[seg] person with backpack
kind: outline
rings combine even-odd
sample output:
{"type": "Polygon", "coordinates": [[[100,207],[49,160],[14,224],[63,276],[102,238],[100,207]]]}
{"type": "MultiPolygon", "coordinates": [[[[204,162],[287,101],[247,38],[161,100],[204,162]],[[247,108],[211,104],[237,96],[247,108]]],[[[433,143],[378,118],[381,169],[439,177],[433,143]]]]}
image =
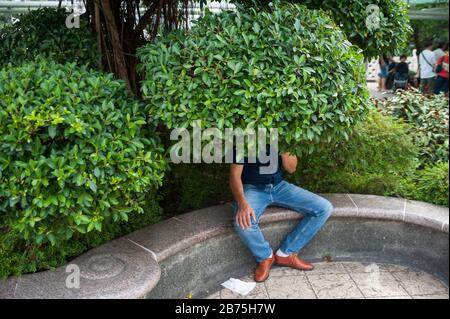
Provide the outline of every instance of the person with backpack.
{"type": "Polygon", "coordinates": [[[449,91],[449,54],[448,52],[443,56],[441,57],[437,63],[436,69],[437,77],[435,85],[434,92],[435,94],[444,93],[448,93],[449,91]]]}
{"type": "Polygon", "coordinates": [[[434,52],[432,51],[433,47],[433,43],[430,41],[428,41],[425,46],[425,50],[423,50],[419,57],[419,71],[420,79],[421,85],[420,83],[422,93],[427,94],[433,93],[434,89],[434,85],[436,78],[435,67],[437,62],[435,56],[434,52]]]}
{"type": "Polygon", "coordinates": [[[402,89],[404,90],[408,88],[409,78],[409,65],[407,62],[407,56],[405,55],[401,55],[400,58],[400,62],[396,64],[395,68],[394,69],[394,82],[393,89],[394,87],[394,92],[398,89],[402,89]]]}

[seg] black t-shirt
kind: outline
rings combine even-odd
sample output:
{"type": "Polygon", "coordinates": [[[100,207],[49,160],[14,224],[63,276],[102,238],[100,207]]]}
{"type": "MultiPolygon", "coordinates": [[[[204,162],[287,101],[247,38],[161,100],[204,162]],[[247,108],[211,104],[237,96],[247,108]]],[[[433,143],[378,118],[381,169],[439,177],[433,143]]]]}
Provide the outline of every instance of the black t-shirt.
{"type": "Polygon", "coordinates": [[[409,72],[409,65],[407,63],[403,62],[402,62],[398,64],[396,68],[396,72],[399,73],[404,74],[408,74],[409,72]]]}
{"type": "MultiPolygon", "coordinates": [[[[249,157],[245,157],[239,161],[237,160],[236,155],[237,155],[235,149],[233,149],[233,164],[244,165],[242,173],[241,178],[243,184],[262,185],[273,184],[277,184],[283,180],[282,161],[281,155],[277,153],[277,162],[271,164],[276,166],[271,170],[273,173],[266,173],[261,171],[261,167],[266,167],[266,170],[270,165],[270,161],[264,164],[260,162],[259,156],[255,159],[257,160],[249,161],[249,157]]],[[[271,150],[268,144],[266,151],[266,155],[269,156],[271,150]]]]}
{"type": "Polygon", "coordinates": [[[396,66],[397,64],[394,62],[390,63],[389,63],[388,67],[388,71],[389,71],[393,70],[396,66]]]}

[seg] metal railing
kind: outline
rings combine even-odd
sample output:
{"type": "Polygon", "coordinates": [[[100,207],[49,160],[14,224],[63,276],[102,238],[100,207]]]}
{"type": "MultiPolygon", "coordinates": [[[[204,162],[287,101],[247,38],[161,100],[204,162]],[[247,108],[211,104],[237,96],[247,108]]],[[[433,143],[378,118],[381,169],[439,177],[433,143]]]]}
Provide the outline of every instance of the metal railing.
{"type": "MultiPolygon", "coordinates": [[[[56,8],[59,4],[59,0],[49,0],[45,1],[41,0],[0,0],[0,19],[3,15],[3,21],[11,21],[11,17],[17,14],[23,13],[40,8],[47,7],[56,8]]],[[[223,0],[219,1],[209,1],[207,6],[211,12],[217,13],[223,10],[236,8],[233,4],[228,3],[228,0],[223,0]]],[[[61,3],[61,7],[69,10],[74,7],[82,7],[84,1],[78,0],[63,0],[61,3]]],[[[202,12],[199,5],[197,4],[189,8],[189,12],[190,20],[194,20],[201,16],[202,12]]]]}
{"type": "MultiPolygon", "coordinates": [[[[29,11],[44,7],[57,8],[59,5],[59,0],[36,1],[34,0],[4,0],[0,2],[0,20],[3,20],[4,22],[8,22],[12,21],[13,16],[21,13],[25,13],[29,11]]],[[[61,3],[61,7],[66,8],[72,7],[72,3],[82,3],[78,0],[73,1],[69,0],[63,0],[61,3]]]]}
{"type": "MultiPolygon", "coordinates": [[[[60,0],[0,0],[0,17],[3,16],[3,20],[10,21],[12,16],[16,14],[43,7],[58,7],[60,0]]],[[[412,6],[412,10],[410,14],[411,19],[427,19],[449,20],[449,13],[448,9],[438,8],[440,9],[434,9],[414,10],[414,5],[426,3],[434,4],[448,4],[448,0],[404,0],[412,6]]],[[[228,1],[208,1],[208,8],[213,12],[218,12],[224,9],[233,9],[234,5],[228,3],[228,1]]],[[[62,0],[61,7],[69,9],[73,7],[73,5],[78,6],[82,5],[82,0],[62,0]]],[[[196,5],[191,8],[190,13],[191,20],[196,20],[201,14],[200,6],[196,5]]]]}

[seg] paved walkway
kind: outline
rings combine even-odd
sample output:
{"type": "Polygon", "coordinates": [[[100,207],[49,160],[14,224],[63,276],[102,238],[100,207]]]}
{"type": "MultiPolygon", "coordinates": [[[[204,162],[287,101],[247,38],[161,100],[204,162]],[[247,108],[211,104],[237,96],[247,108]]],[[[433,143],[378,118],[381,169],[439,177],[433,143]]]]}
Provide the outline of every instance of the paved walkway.
{"type": "Polygon", "coordinates": [[[367,82],[367,85],[369,89],[369,91],[372,97],[379,99],[385,99],[393,97],[395,95],[392,93],[385,93],[383,94],[382,92],[378,91],[378,84],[375,82],[367,82]]]}
{"type": "MultiPolygon", "coordinates": [[[[245,297],[226,289],[220,290],[207,298],[212,299],[337,299],[412,299],[449,299],[449,290],[442,282],[427,273],[419,272],[397,265],[351,262],[323,262],[315,264],[316,268],[312,271],[304,272],[286,268],[274,267],[271,271],[270,277],[265,283],[257,283],[256,288],[245,297]]],[[[240,279],[247,282],[252,282],[251,275],[240,279]]]]}

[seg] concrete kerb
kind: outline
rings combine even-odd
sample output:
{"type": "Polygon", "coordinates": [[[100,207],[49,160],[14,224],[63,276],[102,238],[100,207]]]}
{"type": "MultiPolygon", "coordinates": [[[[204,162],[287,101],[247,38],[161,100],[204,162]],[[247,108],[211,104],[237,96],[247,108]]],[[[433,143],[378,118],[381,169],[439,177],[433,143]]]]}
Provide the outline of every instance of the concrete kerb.
{"type": "MultiPolygon", "coordinates": [[[[0,281],[0,298],[119,298],[174,297],[169,293],[165,296],[163,289],[170,276],[170,270],[165,271],[165,265],[172,262],[171,267],[181,267],[184,262],[189,266],[189,256],[184,253],[194,249],[201,250],[202,245],[213,245],[212,240],[227,240],[234,245],[234,233],[231,223],[232,213],[230,203],[199,210],[172,218],[145,228],[91,250],[69,263],[80,268],[80,288],[68,288],[66,282],[69,274],[65,265],[50,271],[46,271],[0,281]],[[157,287],[161,279],[163,283],[157,287]]],[[[446,236],[447,244],[437,247],[443,251],[442,255],[448,265],[449,208],[404,199],[369,195],[347,194],[322,194],[335,206],[328,232],[332,233],[337,229],[352,227],[353,236],[343,240],[351,241],[360,236],[355,229],[355,220],[360,220],[363,225],[373,225],[381,240],[392,235],[383,234],[383,222],[402,230],[403,225],[413,225],[430,236],[446,236]]],[[[297,220],[302,218],[301,214],[280,207],[269,207],[261,219],[262,228],[267,229],[268,235],[277,237],[277,229],[288,229],[297,220]]],[[[371,244],[375,249],[399,250],[401,256],[401,247],[392,247],[399,244],[396,238],[396,243],[391,245],[388,241],[381,246],[366,242],[367,250],[361,253],[361,259],[369,259],[378,254],[370,255],[371,244]]],[[[251,262],[247,253],[242,246],[232,246],[243,256],[243,263],[251,262]]],[[[205,278],[195,274],[193,280],[215,280],[214,271],[205,278]]],[[[349,251],[348,256],[340,250],[339,254],[343,259],[357,256],[357,251],[349,251]]],[[[414,241],[414,234],[405,234],[405,240],[414,241]]],[[[313,257],[317,255],[310,247],[305,253],[313,257]]],[[[209,256],[200,256],[207,264],[209,256]]],[[[418,256],[422,257],[421,253],[427,247],[421,247],[418,256]]],[[[184,283],[187,289],[194,281],[184,283]]],[[[446,280],[448,286],[448,273],[442,275],[446,280]]],[[[317,244],[324,242],[320,237],[317,244]]],[[[211,260],[221,256],[211,256],[211,260]]],[[[327,246],[328,251],[334,249],[327,246]]],[[[422,265],[418,259],[417,265],[422,265]]]]}

